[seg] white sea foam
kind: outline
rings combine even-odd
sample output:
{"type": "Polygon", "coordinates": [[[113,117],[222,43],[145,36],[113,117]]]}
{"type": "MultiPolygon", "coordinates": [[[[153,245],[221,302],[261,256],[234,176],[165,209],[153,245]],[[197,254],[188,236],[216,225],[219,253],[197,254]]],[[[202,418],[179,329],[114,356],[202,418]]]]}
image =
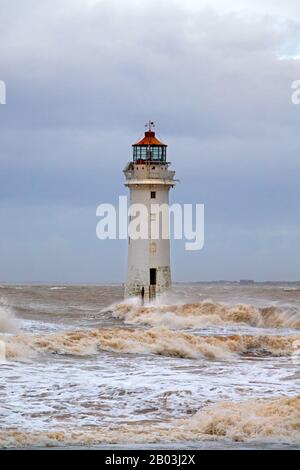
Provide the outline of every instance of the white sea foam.
{"type": "Polygon", "coordinates": [[[167,442],[197,441],[213,439],[229,439],[242,442],[248,441],[281,442],[300,443],[299,421],[300,411],[300,396],[296,397],[254,400],[239,403],[225,402],[209,406],[199,411],[191,417],[158,424],[149,423],[143,424],[131,424],[107,427],[95,426],[91,428],[80,428],[64,430],[60,428],[39,432],[26,432],[19,429],[8,429],[0,431],[0,444],[7,447],[75,445],[94,445],[104,443],[144,443],[167,442]]]}

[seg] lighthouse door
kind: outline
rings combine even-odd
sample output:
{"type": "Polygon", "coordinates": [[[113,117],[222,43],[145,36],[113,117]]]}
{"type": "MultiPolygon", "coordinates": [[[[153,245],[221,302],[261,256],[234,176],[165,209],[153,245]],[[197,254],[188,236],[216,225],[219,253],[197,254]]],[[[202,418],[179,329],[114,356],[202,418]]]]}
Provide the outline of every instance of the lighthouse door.
{"type": "Polygon", "coordinates": [[[150,301],[156,298],[156,290],[157,276],[157,272],[156,268],[150,268],[150,278],[149,295],[149,299],[150,301]]]}

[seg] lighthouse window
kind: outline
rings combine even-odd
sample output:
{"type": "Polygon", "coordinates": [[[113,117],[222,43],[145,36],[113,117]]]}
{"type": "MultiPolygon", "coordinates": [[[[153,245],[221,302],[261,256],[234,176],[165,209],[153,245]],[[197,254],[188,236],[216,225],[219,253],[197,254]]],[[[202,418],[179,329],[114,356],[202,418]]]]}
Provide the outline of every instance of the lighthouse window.
{"type": "Polygon", "coordinates": [[[151,191],[151,199],[155,199],[156,197],[156,192],[155,191],[151,191]]]}
{"type": "Polygon", "coordinates": [[[149,250],[150,254],[154,255],[156,252],[156,242],[151,242],[149,246],[149,250]]]}
{"type": "Polygon", "coordinates": [[[166,161],[166,147],[157,145],[147,146],[149,145],[143,145],[139,146],[134,146],[133,149],[133,157],[134,161],[144,160],[149,161],[166,161]]]}

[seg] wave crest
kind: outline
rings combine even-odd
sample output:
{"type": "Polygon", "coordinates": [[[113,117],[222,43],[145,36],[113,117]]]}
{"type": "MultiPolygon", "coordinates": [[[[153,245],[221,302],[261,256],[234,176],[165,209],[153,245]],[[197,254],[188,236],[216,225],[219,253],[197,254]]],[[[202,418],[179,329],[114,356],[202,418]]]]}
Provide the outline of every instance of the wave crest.
{"type": "Polygon", "coordinates": [[[300,328],[300,316],[298,311],[285,312],[273,307],[257,308],[250,305],[240,304],[232,306],[207,300],[207,301],[183,304],[165,305],[155,305],[141,306],[135,301],[116,304],[111,307],[111,312],[114,317],[124,320],[127,324],[140,324],[154,326],[164,326],[170,328],[198,328],[212,326],[243,324],[258,327],[277,327],[300,328]]]}
{"type": "Polygon", "coordinates": [[[84,355],[96,354],[101,350],[133,354],[150,354],[186,358],[194,358],[227,359],[235,355],[276,356],[284,356],[291,355],[294,351],[295,341],[300,341],[300,336],[242,335],[218,336],[200,336],[172,330],[154,328],[146,330],[140,329],[118,329],[86,330],[44,335],[23,335],[8,337],[0,336],[0,340],[5,341],[7,358],[14,359],[41,352],[61,354],[84,355]]]}

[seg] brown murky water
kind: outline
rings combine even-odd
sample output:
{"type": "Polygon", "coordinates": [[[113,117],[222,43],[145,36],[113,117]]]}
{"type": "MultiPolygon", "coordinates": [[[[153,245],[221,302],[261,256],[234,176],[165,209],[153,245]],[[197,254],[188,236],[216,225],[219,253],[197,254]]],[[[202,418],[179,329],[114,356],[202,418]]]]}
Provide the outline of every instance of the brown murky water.
{"type": "Polygon", "coordinates": [[[207,448],[294,448],[300,446],[300,399],[299,395],[300,363],[300,285],[258,284],[247,286],[224,284],[179,285],[156,305],[141,307],[137,301],[123,302],[122,286],[0,286],[0,447],[79,446],[108,446],[116,443],[120,446],[207,448]]]}

